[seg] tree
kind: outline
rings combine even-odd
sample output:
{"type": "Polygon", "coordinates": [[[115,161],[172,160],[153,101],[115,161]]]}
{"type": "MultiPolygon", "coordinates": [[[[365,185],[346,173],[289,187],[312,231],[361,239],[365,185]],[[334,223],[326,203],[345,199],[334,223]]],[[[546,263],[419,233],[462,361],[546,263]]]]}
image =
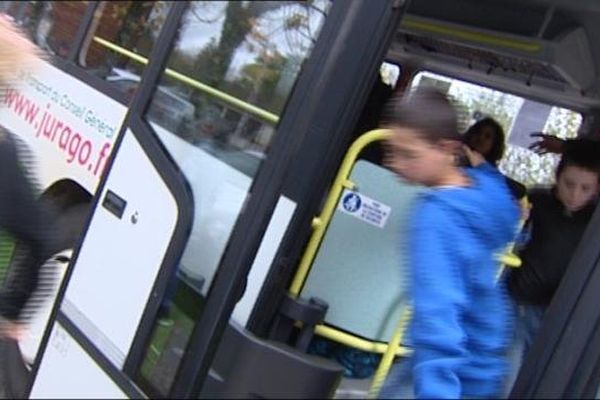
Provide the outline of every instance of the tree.
{"type": "MultiPolygon", "coordinates": [[[[212,86],[217,86],[222,83],[229,68],[235,52],[250,35],[259,40],[261,33],[255,29],[257,21],[266,14],[290,6],[312,7],[314,9],[313,1],[230,1],[224,9],[224,20],[219,40],[210,44],[198,55],[198,67],[203,66],[202,75],[206,77],[207,83],[212,86]],[[212,60],[209,66],[206,62],[206,59],[212,60]]],[[[287,30],[296,30],[300,32],[300,28],[306,25],[306,18],[294,11],[281,24],[281,28],[287,30]]],[[[192,4],[192,7],[202,7],[202,3],[192,4]]],[[[310,37],[309,33],[305,35],[310,37]]]]}

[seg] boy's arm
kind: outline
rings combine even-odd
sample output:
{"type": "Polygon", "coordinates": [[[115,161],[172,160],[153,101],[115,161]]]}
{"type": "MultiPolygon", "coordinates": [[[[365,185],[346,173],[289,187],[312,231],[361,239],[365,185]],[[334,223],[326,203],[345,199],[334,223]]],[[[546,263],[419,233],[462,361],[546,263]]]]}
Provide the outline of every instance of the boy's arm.
{"type": "Polygon", "coordinates": [[[529,136],[538,138],[529,148],[539,154],[553,153],[558,154],[563,154],[578,143],[584,143],[595,151],[600,156],[600,141],[588,138],[584,138],[562,139],[552,135],[541,133],[543,132],[537,132],[532,134],[529,136]]]}
{"type": "Polygon", "coordinates": [[[414,311],[412,325],[412,338],[414,342],[414,368],[415,394],[417,398],[460,398],[461,388],[457,373],[465,354],[464,342],[465,336],[461,319],[461,310],[464,306],[466,297],[462,274],[454,261],[457,253],[452,249],[456,234],[446,227],[454,226],[446,211],[437,204],[427,203],[415,211],[410,234],[410,248],[413,302],[414,311]]]}

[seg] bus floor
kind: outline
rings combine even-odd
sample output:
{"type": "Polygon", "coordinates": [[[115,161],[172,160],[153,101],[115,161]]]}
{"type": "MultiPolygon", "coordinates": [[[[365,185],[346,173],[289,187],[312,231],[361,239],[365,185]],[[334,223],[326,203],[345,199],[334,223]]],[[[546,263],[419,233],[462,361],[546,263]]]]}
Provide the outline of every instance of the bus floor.
{"type": "Polygon", "coordinates": [[[334,399],[363,399],[367,398],[368,394],[372,381],[370,378],[359,379],[343,378],[340,384],[335,393],[334,399]]]}

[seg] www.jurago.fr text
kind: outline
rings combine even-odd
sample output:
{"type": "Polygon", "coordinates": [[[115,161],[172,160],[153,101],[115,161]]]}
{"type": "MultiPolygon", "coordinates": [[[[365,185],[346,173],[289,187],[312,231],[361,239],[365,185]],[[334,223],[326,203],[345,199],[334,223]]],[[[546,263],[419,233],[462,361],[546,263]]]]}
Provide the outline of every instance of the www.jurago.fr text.
{"type": "Polygon", "coordinates": [[[98,149],[94,147],[94,143],[80,133],[75,131],[68,123],[60,119],[52,113],[51,105],[47,104],[45,110],[41,113],[40,106],[33,101],[14,89],[5,89],[4,94],[4,103],[14,113],[28,124],[34,128],[35,137],[47,140],[57,145],[58,149],[65,155],[65,159],[68,164],[77,163],[95,176],[101,173],[108,157],[112,142],[106,142],[98,149]]]}

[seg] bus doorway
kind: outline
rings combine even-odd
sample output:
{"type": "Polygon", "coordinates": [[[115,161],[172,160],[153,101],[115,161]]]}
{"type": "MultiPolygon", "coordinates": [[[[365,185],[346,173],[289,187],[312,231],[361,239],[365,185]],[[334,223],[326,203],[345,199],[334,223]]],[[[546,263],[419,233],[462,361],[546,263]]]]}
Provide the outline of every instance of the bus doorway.
{"type": "MultiPolygon", "coordinates": [[[[27,95],[44,101],[46,80],[59,92],[55,109],[73,126],[94,125],[99,138],[112,132],[106,173],[90,177],[85,163],[75,173],[59,146],[29,137],[47,183],[64,176],[83,182],[93,196],[92,214],[77,245],[25,389],[32,397],[365,397],[376,393],[378,380],[396,357],[405,358],[410,350],[403,346],[401,333],[405,323],[402,283],[390,250],[405,207],[418,188],[403,187],[380,165],[377,147],[386,133],[370,134],[356,148],[351,144],[364,133],[356,125],[384,60],[400,67],[399,90],[430,83],[467,102],[466,125],[490,113],[503,122],[513,146],[510,167],[519,179],[548,177],[550,163],[523,156],[528,126],[585,136],[598,128],[598,48],[589,38],[598,37],[598,7],[592,2],[481,0],[357,1],[349,2],[39,2],[6,4],[12,13],[53,56],[44,74],[26,80],[27,95]],[[313,338],[327,339],[350,349],[343,361],[359,354],[371,377],[342,379],[344,362],[332,361],[310,349],[313,338]],[[226,30],[231,16],[248,17],[245,11],[258,13],[251,31],[226,30]],[[65,102],[99,112],[82,119],[59,105],[63,94],[78,101],[65,102]],[[325,233],[311,260],[302,262],[312,236],[319,228],[325,233]],[[335,178],[350,148],[354,153],[340,182],[335,178]],[[119,111],[105,116],[111,98],[119,111]],[[238,38],[221,41],[223,31],[238,38]],[[57,9],[73,6],[70,13],[57,13],[57,9]],[[327,196],[336,185],[339,198],[327,196]],[[321,218],[327,205],[331,221],[321,218]],[[379,300],[368,294],[386,291],[379,300]],[[544,118],[524,118],[534,111],[544,118]],[[372,256],[382,256],[385,262],[373,262],[372,256]],[[371,211],[358,214],[359,204],[371,211]],[[365,291],[355,297],[349,288],[365,291]]],[[[569,380],[579,376],[588,389],[597,383],[594,353],[585,351],[595,338],[588,329],[586,342],[573,340],[567,315],[575,309],[577,296],[597,290],[592,273],[595,247],[572,262],[589,267],[553,310],[558,319],[544,331],[564,335],[543,343],[551,354],[533,356],[532,378],[518,380],[528,390],[548,383],[547,366],[559,366],[576,343],[578,356],[587,357],[581,367],[571,363],[569,374],[552,389],[569,394],[569,380]]],[[[6,117],[23,137],[28,135],[15,102],[6,117]]]]}
{"type": "MultiPolygon", "coordinates": [[[[527,149],[532,144],[529,134],[535,131],[542,131],[561,138],[593,137],[598,127],[598,100],[590,74],[597,70],[598,49],[587,39],[594,28],[582,37],[578,26],[592,26],[592,21],[598,18],[597,10],[591,5],[589,16],[583,16],[584,6],[571,8],[559,2],[539,2],[539,8],[520,8],[516,2],[488,2],[484,5],[474,2],[461,1],[451,6],[439,8],[432,2],[410,3],[384,61],[401,64],[407,86],[432,85],[456,98],[463,108],[463,131],[470,125],[484,117],[493,117],[500,122],[507,136],[506,154],[499,167],[503,172],[530,187],[553,184],[557,155],[539,155],[527,149]],[[584,46],[582,53],[570,55],[582,61],[576,69],[561,68],[559,59],[549,67],[545,64],[550,52],[571,54],[566,43],[559,43],[572,33],[571,38],[584,46]],[[511,12],[526,12],[540,22],[532,32],[518,22],[504,30],[495,19],[507,18],[511,12]],[[516,39],[538,37],[535,52],[516,48],[526,43],[516,39]],[[515,11],[498,11],[507,4],[515,11]]],[[[347,218],[350,213],[344,213],[344,198],[352,192],[353,180],[349,178],[339,197],[330,204],[326,193],[314,201],[314,213],[306,216],[305,225],[312,224],[311,234],[325,229],[323,242],[313,243],[305,229],[298,246],[291,245],[281,256],[283,265],[289,265],[289,276],[283,277],[281,272],[267,280],[263,293],[249,323],[250,328],[267,337],[282,318],[274,303],[286,308],[287,297],[280,292],[287,292],[292,298],[299,294],[301,298],[323,300],[329,307],[322,321],[314,326],[314,334],[347,346],[372,354],[385,353],[385,343],[393,337],[393,322],[385,318],[387,337],[385,341],[369,333],[356,331],[355,319],[370,318],[373,295],[366,295],[359,288],[354,298],[350,288],[367,287],[372,282],[353,263],[372,266],[374,272],[381,264],[359,258],[369,256],[368,237],[351,228],[336,230],[337,218],[347,218]],[[305,266],[303,255],[309,247],[318,248],[317,255],[305,266]],[[328,209],[333,210],[331,226],[322,229],[323,217],[328,209]],[[305,281],[294,279],[298,266],[310,271],[305,281]],[[273,291],[275,285],[282,291],[273,291]]],[[[344,380],[337,395],[366,397],[373,381],[344,380]]],[[[368,362],[372,380],[376,373],[378,362],[368,362]]],[[[571,263],[591,263],[593,258],[582,259],[576,256],[571,263]]],[[[341,160],[338,149],[332,149],[334,159],[341,160]]],[[[378,323],[365,322],[367,328],[376,329],[378,323]]],[[[358,194],[367,185],[356,184],[358,194]]],[[[367,194],[368,202],[377,198],[367,194]]],[[[370,277],[378,289],[377,278],[370,277]]],[[[331,173],[331,188],[335,181],[331,173]]],[[[579,291],[570,294],[577,298],[579,291]]],[[[590,239],[586,235],[581,244],[590,239]]],[[[298,235],[291,240],[298,242],[298,235]]],[[[402,346],[396,352],[403,353],[402,346]]]]}

